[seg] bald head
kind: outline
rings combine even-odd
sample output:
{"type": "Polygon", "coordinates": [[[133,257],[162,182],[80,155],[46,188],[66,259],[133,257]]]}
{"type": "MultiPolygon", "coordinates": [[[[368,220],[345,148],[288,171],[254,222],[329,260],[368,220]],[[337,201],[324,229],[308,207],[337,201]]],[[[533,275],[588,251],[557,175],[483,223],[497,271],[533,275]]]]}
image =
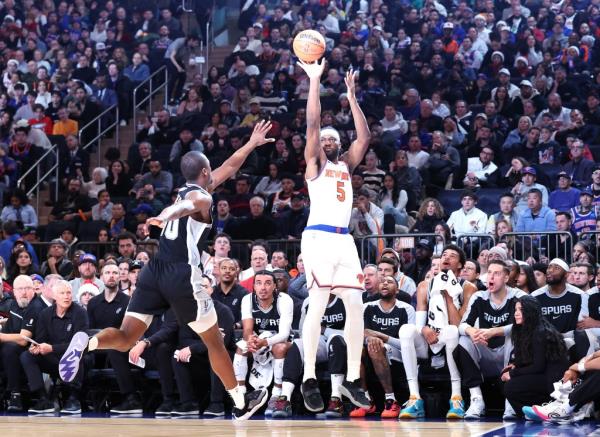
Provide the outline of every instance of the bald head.
{"type": "Polygon", "coordinates": [[[211,167],[208,158],[204,154],[197,151],[191,151],[182,156],[180,167],[181,173],[185,180],[189,182],[194,182],[197,180],[203,169],[207,169],[211,167]]]}

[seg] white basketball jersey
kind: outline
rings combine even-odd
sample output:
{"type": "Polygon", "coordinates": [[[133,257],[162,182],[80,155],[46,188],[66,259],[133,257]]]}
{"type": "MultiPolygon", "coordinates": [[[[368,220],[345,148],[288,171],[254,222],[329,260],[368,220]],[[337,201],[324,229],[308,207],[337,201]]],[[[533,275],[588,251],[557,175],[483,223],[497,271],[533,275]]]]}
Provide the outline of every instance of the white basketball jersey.
{"type": "Polygon", "coordinates": [[[353,192],[351,182],[351,176],[347,164],[341,160],[336,164],[328,160],[318,176],[312,179],[307,180],[307,184],[310,198],[310,212],[307,225],[327,225],[336,227],[347,228],[349,224],[352,210],[353,200],[353,192]]]}
{"type": "MultiPolygon", "coordinates": [[[[427,325],[437,332],[441,329],[449,325],[449,320],[447,307],[445,297],[441,294],[441,290],[447,290],[453,298],[455,306],[459,309],[459,299],[462,288],[451,270],[447,272],[439,272],[436,276],[430,283],[428,303],[427,325]]],[[[443,348],[444,344],[434,344],[430,346],[433,352],[437,353],[443,348]]]]}

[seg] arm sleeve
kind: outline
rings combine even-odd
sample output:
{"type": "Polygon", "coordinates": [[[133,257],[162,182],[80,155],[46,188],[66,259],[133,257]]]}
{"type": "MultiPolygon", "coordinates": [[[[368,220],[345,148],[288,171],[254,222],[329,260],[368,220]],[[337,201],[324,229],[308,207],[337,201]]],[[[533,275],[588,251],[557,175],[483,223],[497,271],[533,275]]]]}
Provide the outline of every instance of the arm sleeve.
{"type": "Polygon", "coordinates": [[[268,338],[267,342],[269,346],[287,341],[290,335],[293,318],[293,300],[288,296],[284,294],[280,294],[278,301],[279,313],[280,314],[279,329],[278,333],[273,336],[268,338]]]}
{"type": "Polygon", "coordinates": [[[419,331],[426,325],[427,321],[427,311],[417,311],[415,317],[415,323],[419,331]]]}
{"type": "Polygon", "coordinates": [[[580,321],[584,318],[589,316],[589,295],[586,293],[582,293],[581,298],[581,304],[580,313],[578,317],[578,321],[580,321]]]}
{"type": "Polygon", "coordinates": [[[250,319],[252,319],[252,311],[251,304],[252,294],[248,294],[242,298],[241,309],[241,320],[250,319]]]}

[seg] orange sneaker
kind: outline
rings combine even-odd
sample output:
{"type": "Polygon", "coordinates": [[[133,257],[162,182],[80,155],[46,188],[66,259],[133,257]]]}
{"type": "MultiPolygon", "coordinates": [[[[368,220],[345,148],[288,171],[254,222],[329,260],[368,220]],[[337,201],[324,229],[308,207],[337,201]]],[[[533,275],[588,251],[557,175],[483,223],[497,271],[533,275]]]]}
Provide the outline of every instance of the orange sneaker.
{"type": "Polygon", "coordinates": [[[359,418],[376,413],[376,408],[374,404],[375,403],[371,403],[370,407],[367,409],[360,407],[358,407],[354,409],[350,412],[349,417],[354,418],[359,418]]]}
{"type": "Polygon", "coordinates": [[[381,418],[392,418],[397,419],[400,413],[401,408],[400,407],[396,400],[390,399],[386,399],[384,409],[381,414],[381,418]]]}

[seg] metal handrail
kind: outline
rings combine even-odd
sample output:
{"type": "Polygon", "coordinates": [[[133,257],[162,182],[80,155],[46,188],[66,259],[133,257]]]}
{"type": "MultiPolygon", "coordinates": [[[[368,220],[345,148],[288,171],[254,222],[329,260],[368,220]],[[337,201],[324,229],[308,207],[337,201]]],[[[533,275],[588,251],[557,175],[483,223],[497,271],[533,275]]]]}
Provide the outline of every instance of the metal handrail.
{"type": "MultiPolygon", "coordinates": [[[[106,133],[114,127],[115,129],[115,147],[119,148],[119,110],[118,103],[104,110],[82,128],[79,131],[78,137],[81,148],[84,150],[93,144],[98,140],[106,133]],[[82,135],[84,130],[95,124],[97,127],[97,132],[96,136],[83,146],[82,142],[82,135]],[[114,121],[103,129],[102,126],[102,120],[105,115],[114,110],[115,112],[115,116],[114,121]]],[[[98,166],[102,165],[101,141],[98,141],[98,148],[97,152],[98,158],[98,166]]]]}
{"type": "Polygon", "coordinates": [[[39,193],[41,184],[46,180],[53,171],[56,171],[55,198],[58,198],[59,174],[59,149],[57,144],[53,144],[51,148],[44,153],[17,181],[17,186],[20,188],[26,177],[33,171],[36,170],[36,183],[26,193],[29,197],[35,190],[36,194],[36,211],[39,211],[39,193]],[[47,156],[52,153],[55,153],[56,162],[44,175],[40,177],[40,165],[45,161],[47,156]]]}
{"type": "Polygon", "coordinates": [[[139,84],[133,91],[133,123],[134,135],[137,131],[137,118],[138,108],[142,106],[147,101],[149,101],[149,109],[148,113],[152,113],[152,99],[157,92],[164,88],[165,88],[164,97],[164,106],[166,107],[168,103],[168,94],[167,90],[168,80],[168,71],[166,66],[162,66],[148,77],[148,78],[139,84]],[[138,102],[137,97],[138,90],[143,88],[149,84],[149,94],[138,102]],[[153,79],[161,73],[164,73],[164,82],[153,90],[153,79]]]}
{"type": "MultiPolygon", "coordinates": [[[[553,236],[556,237],[562,236],[566,237],[565,242],[554,241],[554,246],[555,252],[558,252],[561,245],[564,247],[565,253],[572,254],[573,246],[572,234],[567,231],[539,231],[527,232],[508,232],[503,235],[503,237],[513,237],[515,242],[520,242],[522,246],[521,251],[524,256],[526,252],[532,257],[535,251],[541,248],[544,251],[538,255],[548,257],[552,248],[548,239],[553,236]],[[525,243],[528,239],[529,244],[525,243]],[[526,251],[528,247],[530,251],[526,251]]],[[[517,259],[517,251],[515,247],[513,250],[515,259],[517,259]]]]}

